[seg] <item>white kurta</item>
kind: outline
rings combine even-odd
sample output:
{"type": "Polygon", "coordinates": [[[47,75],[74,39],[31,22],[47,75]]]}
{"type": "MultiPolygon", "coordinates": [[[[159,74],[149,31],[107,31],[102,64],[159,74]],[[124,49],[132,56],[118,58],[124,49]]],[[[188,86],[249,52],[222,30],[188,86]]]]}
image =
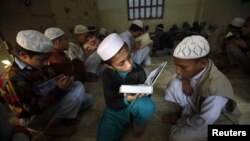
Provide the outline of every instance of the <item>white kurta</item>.
{"type": "Polygon", "coordinates": [[[176,78],[170,81],[166,90],[165,95],[165,100],[173,102],[178,103],[182,108],[181,118],[178,120],[177,125],[172,126],[170,136],[170,140],[173,141],[183,141],[181,140],[190,141],[203,141],[207,140],[207,130],[208,126],[206,125],[212,124],[217,120],[220,115],[222,110],[226,104],[228,100],[226,97],[220,96],[208,96],[202,104],[199,112],[196,103],[196,99],[198,95],[196,92],[196,88],[201,76],[204,72],[205,68],[204,70],[195,76],[191,79],[190,83],[192,86],[194,91],[192,95],[193,96],[187,96],[183,93],[182,88],[182,83],[180,79],[176,78]]]}
{"type": "Polygon", "coordinates": [[[102,61],[101,57],[97,54],[97,51],[94,52],[89,56],[86,58],[84,62],[85,66],[87,72],[90,72],[96,74],[98,73],[98,69],[100,65],[100,64],[102,61]]]}
{"type": "Polygon", "coordinates": [[[137,50],[133,53],[133,61],[137,63],[137,64],[141,64],[145,66],[151,65],[151,59],[149,55],[150,51],[150,47],[148,46],[146,46],[137,50]]]}
{"type": "Polygon", "coordinates": [[[134,45],[134,39],[132,35],[129,31],[126,31],[120,34],[119,35],[126,44],[128,45],[130,51],[133,47],[134,45]]]}
{"type": "MultiPolygon", "coordinates": [[[[142,62],[146,64],[143,65],[147,65],[146,66],[151,64],[151,60],[149,54],[150,50],[149,46],[145,46],[145,47],[139,49],[134,52],[133,55],[134,62],[138,63],[136,64],[141,64],[142,62]]],[[[128,31],[127,31],[125,32],[124,32],[119,35],[122,39],[128,46],[130,51],[131,51],[134,46],[135,42],[133,36],[132,38],[132,34],[128,31]]]]}
{"type": "Polygon", "coordinates": [[[76,58],[81,59],[83,62],[84,56],[84,55],[82,47],[77,44],[73,43],[74,42],[69,42],[69,47],[66,53],[68,57],[72,60],[76,58]]]}

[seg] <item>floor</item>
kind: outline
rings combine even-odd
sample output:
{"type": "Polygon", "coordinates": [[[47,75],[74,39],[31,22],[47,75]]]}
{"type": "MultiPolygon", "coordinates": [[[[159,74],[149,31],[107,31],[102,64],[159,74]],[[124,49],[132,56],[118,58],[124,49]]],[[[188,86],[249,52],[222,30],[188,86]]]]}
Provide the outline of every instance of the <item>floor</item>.
{"type": "MultiPolygon", "coordinates": [[[[153,118],[149,122],[145,133],[143,137],[137,141],[167,141],[167,133],[170,125],[166,125],[161,123],[161,117],[166,110],[171,110],[171,108],[165,100],[163,99],[164,95],[164,91],[167,83],[175,72],[175,67],[172,61],[172,57],[152,57],[152,65],[148,68],[151,70],[157,67],[161,62],[168,61],[168,63],[161,75],[157,81],[154,86],[154,93],[152,97],[155,102],[157,106],[157,111],[153,118]]],[[[86,112],[81,114],[81,120],[79,125],[78,130],[70,139],[70,141],[78,141],[82,140],[95,141],[96,139],[97,124],[102,114],[104,106],[104,102],[102,90],[102,83],[100,79],[99,81],[91,84],[91,83],[86,84],[86,86],[93,94],[95,98],[95,104],[93,108],[86,112]]],[[[228,77],[231,81],[234,88],[235,94],[239,103],[239,106],[242,112],[242,115],[240,120],[240,124],[250,124],[250,108],[245,108],[250,106],[250,76],[244,75],[228,75],[228,77]]],[[[123,136],[122,141],[132,141],[136,139],[132,135],[130,130],[123,136]]]]}

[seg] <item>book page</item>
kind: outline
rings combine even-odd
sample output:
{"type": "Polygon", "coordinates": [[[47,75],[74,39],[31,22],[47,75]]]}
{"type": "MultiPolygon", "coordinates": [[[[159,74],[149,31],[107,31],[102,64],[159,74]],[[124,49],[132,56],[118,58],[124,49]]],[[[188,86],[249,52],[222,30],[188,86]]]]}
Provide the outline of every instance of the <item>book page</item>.
{"type": "Polygon", "coordinates": [[[57,83],[57,81],[61,78],[65,76],[62,74],[60,75],[58,75],[58,76],[47,81],[41,84],[34,88],[35,93],[40,96],[45,96],[49,94],[51,90],[52,90],[56,87],[57,83]]]}
{"type": "Polygon", "coordinates": [[[167,63],[167,61],[162,63],[157,67],[157,68],[150,73],[146,80],[144,84],[131,85],[127,84],[121,85],[119,91],[121,93],[130,93],[132,94],[137,93],[152,94],[153,92],[153,86],[156,81],[160,75],[167,63]]]}
{"type": "Polygon", "coordinates": [[[157,68],[150,73],[146,80],[144,84],[147,85],[154,85],[154,84],[158,78],[165,66],[166,66],[167,62],[163,62],[165,63],[161,63],[158,68],[157,68]]]}

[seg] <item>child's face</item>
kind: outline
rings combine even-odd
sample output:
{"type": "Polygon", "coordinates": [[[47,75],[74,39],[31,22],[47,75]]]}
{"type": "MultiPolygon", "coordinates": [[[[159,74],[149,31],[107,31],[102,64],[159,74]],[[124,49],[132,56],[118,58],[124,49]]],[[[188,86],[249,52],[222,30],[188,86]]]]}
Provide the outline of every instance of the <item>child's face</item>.
{"type": "Polygon", "coordinates": [[[207,60],[205,59],[193,60],[195,59],[185,59],[175,58],[174,56],[174,62],[176,66],[176,71],[177,75],[181,76],[181,78],[190,80],[193,77],[197,74],[204,68],[205,68],[206,64],[207,64],[207,60]]]}
{"type": "Polygon", "coordinates": [[[132,68],[132,58],[128,50],[128,48],[124,47],[111,59],[111,66],[116,70],[120,72],[131,72],[132,68]]]}
{"type": "Polygon", "coordinates": [[[46,65],[48,65],[48,59],[51,54],[52,53],[46,53],[39,55],[35,55],[32,57],[28,56],[28,54],[24,53],[23,52],[20,56],[20,57],[22,60],[23,61],[28,65],[34,68],[39,69],[45,66],[46,65]]]}
{"type": "Polygon", "coordinates": [[[87,41],[88,33],[83,33],[85,34],[76,34],[75,36],[78,42],[81,43],[85,43],[87,41]]]}
{"type": "Polygon", "coordinates": [[[62,51],[67,50],[69,46],[68,45],[69,42],[67,37],[64,35],[60,37],[55,41],[54,45],[55,43],[54,48],[55,48],[62,51]]]}

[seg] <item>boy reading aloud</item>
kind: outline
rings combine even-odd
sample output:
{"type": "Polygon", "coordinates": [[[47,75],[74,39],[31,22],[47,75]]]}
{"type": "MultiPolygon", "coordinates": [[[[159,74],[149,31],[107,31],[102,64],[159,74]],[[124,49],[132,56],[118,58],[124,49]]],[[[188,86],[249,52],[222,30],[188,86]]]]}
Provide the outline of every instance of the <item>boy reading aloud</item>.
{"type": "Polygon", "coordinates": [[[73,124],[65,124],[74,122],[76,118],[83,101],[83,97],[84,89],[82,85],[74,86],[72,80],[67,76],[61,77],[57,82],[57,86],[50,90],[47,95],[39,96],[35,90],[36,87],[41,84],[57,76],[44,65],[49,63],[47,61],[51,54],[53,47],[51,40],[41,33],[35,30],[23,30],[17,33],[16,40],[17,44],[15,50],[16,48],[16,55],[13,63],[8,73],[11,81],[13,84],[16,93],[21,102],[16,103],[16,108],[19,109],[17,116],[20,120],[20,123],[25,126],[34,130],[40,130],[44,131],[44,134],[50,136],[71,136],[74,132],[76,128],[73,124]]]}
{"type": "Polygon", "coordinates": [[[138,138],[142,136],[144,132],[144,128],[146,123],[154,114],[156,109],[155,104],[149,96],[144,96],[144,94],[136,94],[132,95],[119,93],[119,89],[122,84],[143,84],[146,79],[146,75],[143,68],[137,64],[133,63],[127,44],[120,38],[118,34],[114,33],[106,37],[101,43],[97,50],[97,52],[100,56],[107,66],[102,75],[103,82],[104,96],[106,105],[101,121],[99,125],[97,136],[97,141],[118,141],[121,137],[130,123],[134,124],[133,125],[133,131],[134,135],[138,138]]]}

